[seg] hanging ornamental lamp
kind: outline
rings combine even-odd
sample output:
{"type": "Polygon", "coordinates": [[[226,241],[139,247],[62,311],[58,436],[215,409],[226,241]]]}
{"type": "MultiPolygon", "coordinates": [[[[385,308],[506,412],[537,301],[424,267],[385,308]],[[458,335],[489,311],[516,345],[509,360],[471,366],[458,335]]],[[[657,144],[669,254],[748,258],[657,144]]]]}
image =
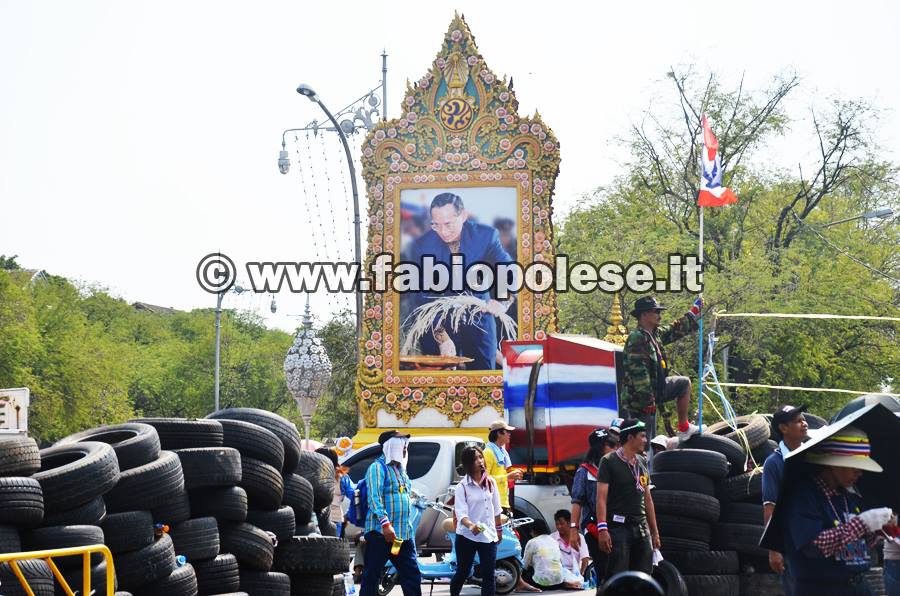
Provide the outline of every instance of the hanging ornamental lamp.
{"type": "Polygon", "coordinates": [[[310,434],[310,421],[316,410],[317,402],[326,389],[331,378],[332,366],[325,349],[312,327],[309,300],[308,297],[302,323],[291,347],[288,351],[284,363],[284,369],[287,386],[295,400],[305,425],[305,439],[307,448],[310,434]]]}

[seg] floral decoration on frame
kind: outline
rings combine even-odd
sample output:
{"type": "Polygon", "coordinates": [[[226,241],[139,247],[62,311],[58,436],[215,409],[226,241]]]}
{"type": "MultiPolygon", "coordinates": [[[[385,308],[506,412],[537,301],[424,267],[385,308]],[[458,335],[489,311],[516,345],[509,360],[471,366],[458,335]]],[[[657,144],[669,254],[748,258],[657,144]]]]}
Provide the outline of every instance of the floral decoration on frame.
{"type": "MultiPolygon", "coordinates": [[[[520,116],[511,82],[497,77],[485,63],[463,18],[456,14],[445,36],[443,46],[426,74],[414,84],[408,83],[400,118],[380,123],[368,134],[363,144],[362,165],[368,200],[369,227],[366,266],[370,267],[376,254],[393,253],[395,262],[400,260],[401,191],[412,189],[465,189],[483,187],[513,188],[515,199],[516,260],[523,265],[538,261],[552,262],[554,254],[551,199],[560,163],[559,142],[537,113],[531,117],[520,116]]],[[[456,426],[487,406],[503,412],[502,370],[434,370],[426,366],[404,371],[397,365],[402,345],[400,295],[390,292],[365,294],[357,393],[363,421],[367,427],[377,427],[377,412],[382,409],[406,422],[425,408],[435,408],[456,426]]],[[[515,298],[519,340],[542,339],[556,328],[556,297],[552,290],[537,295],[523,289],[515,298]]]]}

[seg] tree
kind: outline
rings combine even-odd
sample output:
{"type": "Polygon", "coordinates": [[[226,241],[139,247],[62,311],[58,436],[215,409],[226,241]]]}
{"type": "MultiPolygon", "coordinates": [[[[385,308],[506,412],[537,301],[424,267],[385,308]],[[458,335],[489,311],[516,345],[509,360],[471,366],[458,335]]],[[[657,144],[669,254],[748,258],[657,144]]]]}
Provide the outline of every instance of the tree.
{"type": "Polygon", "coordinates": [[[311,425],[315,435],[321,437],[354,436],[358,429],[358,407],[355,392],[355,372],[357,368],[356,335],[355,319],[352,312],[345,310],[337,314],[320,329],[318,334],[321,339],[332,364],[332,377],[325,395],[320,399],[311,425]]]}

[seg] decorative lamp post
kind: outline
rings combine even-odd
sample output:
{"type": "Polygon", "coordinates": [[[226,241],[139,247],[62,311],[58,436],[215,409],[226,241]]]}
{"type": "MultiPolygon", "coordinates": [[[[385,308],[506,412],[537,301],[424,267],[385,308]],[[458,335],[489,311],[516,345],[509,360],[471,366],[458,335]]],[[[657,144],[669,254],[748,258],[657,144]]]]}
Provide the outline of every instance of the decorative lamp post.
{"type": "Polygon", "coordinates": [[[318,398],[323,394],[331,378],[332,366],[324,347],[312,328],[309,302],[308,298],[302,324],[291,347],[288,351],[284,363],[284,370],[288,388],[296,401],[305,425],[305,448],[309,448],[310,422],[315,412],[318,398]]]}

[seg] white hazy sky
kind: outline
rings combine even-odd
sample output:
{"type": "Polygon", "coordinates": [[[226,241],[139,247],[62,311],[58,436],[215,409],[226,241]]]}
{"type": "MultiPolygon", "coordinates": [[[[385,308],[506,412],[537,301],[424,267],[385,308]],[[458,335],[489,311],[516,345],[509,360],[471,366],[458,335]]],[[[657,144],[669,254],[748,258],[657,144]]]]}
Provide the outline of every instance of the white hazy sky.
{"type": "MultiPolygon", "coordinates": [[[[730,83],[745,73],[747,87],[760,88],[776,73],[790,68],[803,78],[790,107],[802,119],[811,103],[823,107],[829,95],[864,98],[885,109],[878,125],[880,139],[893,160],[900,156],[900,117],[889,109],[900,104],[900,2],[841,2],[458,2],[454,4],[400,1],[361,3],[182,1],[0,1],[0,254],[18,254],[20,264],[107,287],[119,297],[189,310],[214,305],[214,298],[200,290],[194,278],[198,258],[219,249],[239,263],[250,260],[312,260],[323,255],[308,221],[315,201],[303,196],[297,167],[285,177],[276,168],[281,130],[322,117],[315,106],[294,93],[298,83],[308,82],[334,111],[379,83],[382,48],[389,54],[388,112],[396,117],[406,80],[420,79],[438,50],[455,8],[463,13],[489,66],[500,75],[513,75],[522,115],[538,110],[562,142],[562,164],[557,186],[557,208],[565,211],[585,192],[612,179],[626,155],[614,141],[647,108],[669,66],[695,63],[701,72],[715,71],[730,83]]],[[[293,329],[303,298],[281,293],[278,315],[268,316],[268,297],[229,296],[225,306],[260,309],[272,327],[293,329]]],[[[334,187],[341,191],[339,147],[326,145],[334,187]]],[[[346,223],[330,240],[333,252],[349,255],[346,223]]],[[[332,218],[347,219],[345,203],[317,214],[327,228],[332,218]]],[[[314,297],[314,311],[323,318],[336,300],[324,294],[314,297]]],[[[781,149],[796,164],[803,152],[781,149]]]]}

